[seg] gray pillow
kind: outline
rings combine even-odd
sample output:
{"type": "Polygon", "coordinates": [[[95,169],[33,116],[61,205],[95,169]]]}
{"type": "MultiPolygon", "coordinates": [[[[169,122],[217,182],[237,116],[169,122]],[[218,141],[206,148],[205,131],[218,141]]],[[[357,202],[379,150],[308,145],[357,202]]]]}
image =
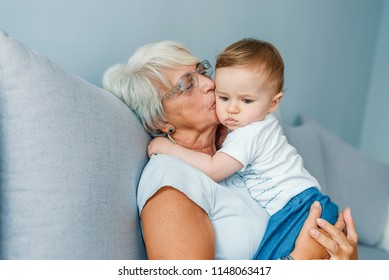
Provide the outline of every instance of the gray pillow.
{"type": "Polygon", "coordinates": [[[0,184],[1,188],[0,213],[0,245],[1,259],[142,259],[146,257],[140,230],[135,194],[140,173],[147,160],[146,149],[149,139],[134,114],[116,97],[69,73],[4,33],[0,32],[0,184]]]}
{"type": "Polygon", "coordinates": [[[315,130],[319,134],[322,144],[323,160],[328,192],[330,196],[342,209],[350,207],[353,215],[360,242],[369,245],[375,245],[379,243],[382,238],[387,216],[387,210],[389,195],[389,166],[386,165],[363,154],[334,134],[320,126],[312,120],[306,117],[301,117],[301,123],[315,130]]]}

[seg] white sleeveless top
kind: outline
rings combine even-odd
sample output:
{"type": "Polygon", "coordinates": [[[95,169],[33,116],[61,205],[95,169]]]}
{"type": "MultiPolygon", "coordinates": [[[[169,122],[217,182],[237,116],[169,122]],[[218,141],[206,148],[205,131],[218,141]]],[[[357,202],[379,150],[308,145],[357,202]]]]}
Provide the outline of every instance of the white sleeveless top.
{"type": "Polygon", "coordinates": [[[267,226],[269,216],[263,208],[253,199],[246,189],[234,188],[226,187],[216,183],[203,173],[181,160],[175,157],[160,154],[152,156],[149,162],[143,170],[138,188],[137,198],[138,208],[140,213],[148,199],[152,197],[161,187],[167,186],[171,186],[184,193],[194,202],[202,208],[208,215],[214,228],[216,241],[216,246],[215,259],[251,259],[255,253],[260,243],[267,226]]]}

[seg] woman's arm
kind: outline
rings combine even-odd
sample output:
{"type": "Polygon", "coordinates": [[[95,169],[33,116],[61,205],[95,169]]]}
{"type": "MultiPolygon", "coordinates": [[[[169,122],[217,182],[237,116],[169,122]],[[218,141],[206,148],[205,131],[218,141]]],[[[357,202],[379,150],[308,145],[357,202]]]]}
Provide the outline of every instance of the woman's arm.
{"type": "Polygon", "coordinates": [[[142,226],[147,255],[149,259],[215,259],[215,237],[212,225],[206,213],[183,193],[171,187],[163,187],[152,196],[147,202],[143,208],[141,215],[142,226]]]}
{"type": "Polygon", "coordinates": [[[181,146],[173,143],[167,139],[162,137],[158,137],[153,139],[150,143],[148,147],[148,152],[149,158],[152,154],[156,154],[160,153],[175,156],[183,160],[208,175],[212,179],[217,182],[231,175],[242,168],[243,166],[239,161],[232,157],[222,152],[217,153],[212,156],[204,153],[195,151],[181,146]]]}

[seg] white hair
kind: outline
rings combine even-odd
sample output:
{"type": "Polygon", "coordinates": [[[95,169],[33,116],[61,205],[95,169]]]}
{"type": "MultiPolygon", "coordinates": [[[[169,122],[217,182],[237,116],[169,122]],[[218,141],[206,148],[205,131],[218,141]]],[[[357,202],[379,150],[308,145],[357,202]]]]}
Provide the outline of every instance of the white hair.
{"type": "Polygon", "coordinates": [[[120,98],[139,117],[144,127],[151,135],[156,136],[161,135],[160,129],[166,120],[160,97],[166,89],[170,89],[173,86],[168,82],[164,72],[165,69],[172,69],[184,66],[193,65],[198,63],[199,59],[191,54],[189,50],[181,43],[173,41],[160,41],[162,42],[153,43],[146,45],[138,49],[129,60],[127,64],[118,64],[111,67],[106,70],[103,77],[103,87],[108,91],[120,98]]]}

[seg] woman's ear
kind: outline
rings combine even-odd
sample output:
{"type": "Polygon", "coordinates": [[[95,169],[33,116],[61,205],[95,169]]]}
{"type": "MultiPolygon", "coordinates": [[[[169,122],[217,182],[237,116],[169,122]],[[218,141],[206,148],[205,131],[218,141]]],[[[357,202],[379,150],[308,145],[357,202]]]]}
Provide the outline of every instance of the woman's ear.
{"type": "Polygon", "coordinates": [[[174,133],[175,129],[175,127],[168,123],[166,123],[159,129],[163,132],[169,135],[173,133],[174,133]]]}
{"type": "Polygon", "coordinates": [[[175,140],[173,139],[171,135],[175,132],[175,127],[168,123],[166,123],[159,129],[164,133],[165,133],[167,138],[172,142],[175,144],[176,144],[175,140]]]}
{"type": "Polygon", "coordinates": [[[269,113],[271,113],[277,110],[278,107],[283,96],[283,92],[280,92],[276,94],[273,98],[271,102],[271,104],[269,109],[269,113]]]}

